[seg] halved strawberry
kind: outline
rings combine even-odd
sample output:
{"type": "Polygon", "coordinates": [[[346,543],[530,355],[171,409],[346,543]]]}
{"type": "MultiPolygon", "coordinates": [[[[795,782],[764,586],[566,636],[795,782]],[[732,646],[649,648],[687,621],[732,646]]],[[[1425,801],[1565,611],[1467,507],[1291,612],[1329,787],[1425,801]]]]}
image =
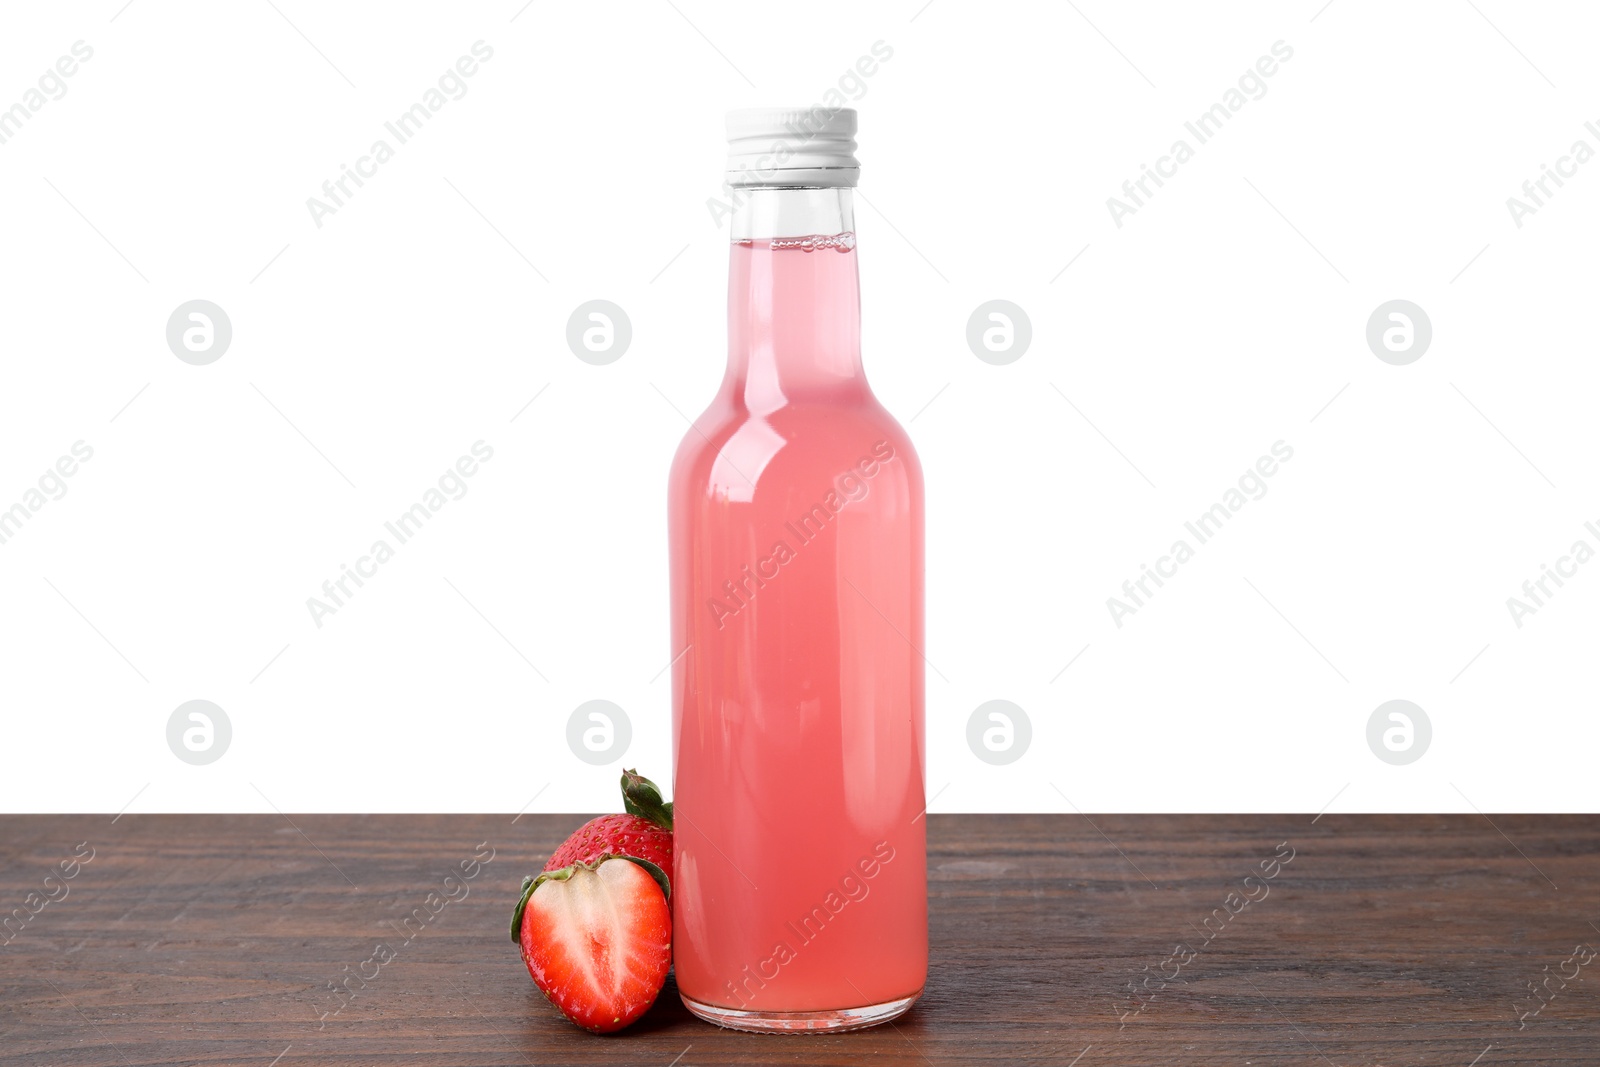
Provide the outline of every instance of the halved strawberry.
{"type": "Polygon", "coordinates": [[[536,985],[572,1022],[596,1032],[611,1032],[630,1024],[649,1008],[662,987],[671,964],[671,875],[673,864],[672,805],[664,800],[655,784],[630,770],[621,777],[626,814],[601,816],[579,827],[552,855],[541,874],[525,878],[510,930],[536,985]]]}
{"type": "Polygon", "coordinates": [[[650,1007],[664,984],[671,962],[671,917],[663,887],[643,863],[614,856],[593,864],[577,863],[527,879],[514,924],[522,955],[536,986],[575,1024],[597,1033],[613,1032],[631,1024],[650,1007]]]}

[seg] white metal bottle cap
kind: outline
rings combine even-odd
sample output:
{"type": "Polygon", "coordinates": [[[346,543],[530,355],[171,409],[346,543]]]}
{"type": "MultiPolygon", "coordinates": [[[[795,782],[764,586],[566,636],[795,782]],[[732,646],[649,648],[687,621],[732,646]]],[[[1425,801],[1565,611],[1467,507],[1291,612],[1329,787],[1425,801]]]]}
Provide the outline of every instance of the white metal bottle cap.
{"type": "Polygon", "coordinates": [[[795,109],[765,108],[730,111],[726,121],[729,153],[725,183],[735,187],[792,187],[855,188],[859,178],[859,162],[855,159],[857,115],[853,109],[818,106],[795,109]]]}

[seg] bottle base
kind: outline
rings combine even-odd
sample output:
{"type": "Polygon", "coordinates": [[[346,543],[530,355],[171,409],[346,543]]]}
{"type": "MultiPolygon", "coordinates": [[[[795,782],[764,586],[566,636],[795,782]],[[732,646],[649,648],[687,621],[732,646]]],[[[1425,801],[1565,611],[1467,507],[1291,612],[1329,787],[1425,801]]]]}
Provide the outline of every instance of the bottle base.
{"type": "Polygon", "coordinates": [[[697,1017],[725,1028],[758,1033],[833,1033],[862,1029],[888,1022],[904,1014],[921,995],[920,991],[909,996],[869,1006],[806,1012],[776,1012],[746,1011],[698,1002],[680,993],[681,1002],[697,1017]]]}

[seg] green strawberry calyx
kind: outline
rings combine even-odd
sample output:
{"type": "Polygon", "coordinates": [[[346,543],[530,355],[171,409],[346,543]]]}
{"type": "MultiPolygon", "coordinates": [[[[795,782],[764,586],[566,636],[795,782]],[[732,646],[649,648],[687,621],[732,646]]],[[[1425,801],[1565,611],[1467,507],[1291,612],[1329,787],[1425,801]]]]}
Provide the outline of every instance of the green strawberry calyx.
{"type": "Polygon", "coordinates": [[[624,770],[621,781],[625,812],[641,817],[668,831],[673,831],[673,804],[664,800],[658,787],[651,781],[632,770],[624,770]]]}

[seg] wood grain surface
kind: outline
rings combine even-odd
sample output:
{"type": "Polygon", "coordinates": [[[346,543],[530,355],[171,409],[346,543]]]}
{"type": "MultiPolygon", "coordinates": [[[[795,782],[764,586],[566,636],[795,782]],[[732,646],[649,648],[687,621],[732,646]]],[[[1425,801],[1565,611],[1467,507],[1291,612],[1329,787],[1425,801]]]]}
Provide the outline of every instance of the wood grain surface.
{"type": "Polygon", "coordinates": [[[929,820],[932,967],[924,999],[895,1025],[835,1036],[752,1036],[719,1029],[689,1017],[670,986],[640,1024],[611,1038],[587,1035],[561,1020],[532,985],[507,932],[518,885],[582,819],[581,815],[177,816],[0,816],[0,915],[13,914],[0,943],[0,1063],[23,1065],[430,1065],[621,1064],[674,1067],[714,1064],[1264,1064],[1407,1065],[1600,1064],[1600,961],[1577,948],[1600,945],[1600,817],[1580,816],[1230,816],[933,815],[929,820]],[[466,881],[460,864],[493,852],[466,881]]]}

